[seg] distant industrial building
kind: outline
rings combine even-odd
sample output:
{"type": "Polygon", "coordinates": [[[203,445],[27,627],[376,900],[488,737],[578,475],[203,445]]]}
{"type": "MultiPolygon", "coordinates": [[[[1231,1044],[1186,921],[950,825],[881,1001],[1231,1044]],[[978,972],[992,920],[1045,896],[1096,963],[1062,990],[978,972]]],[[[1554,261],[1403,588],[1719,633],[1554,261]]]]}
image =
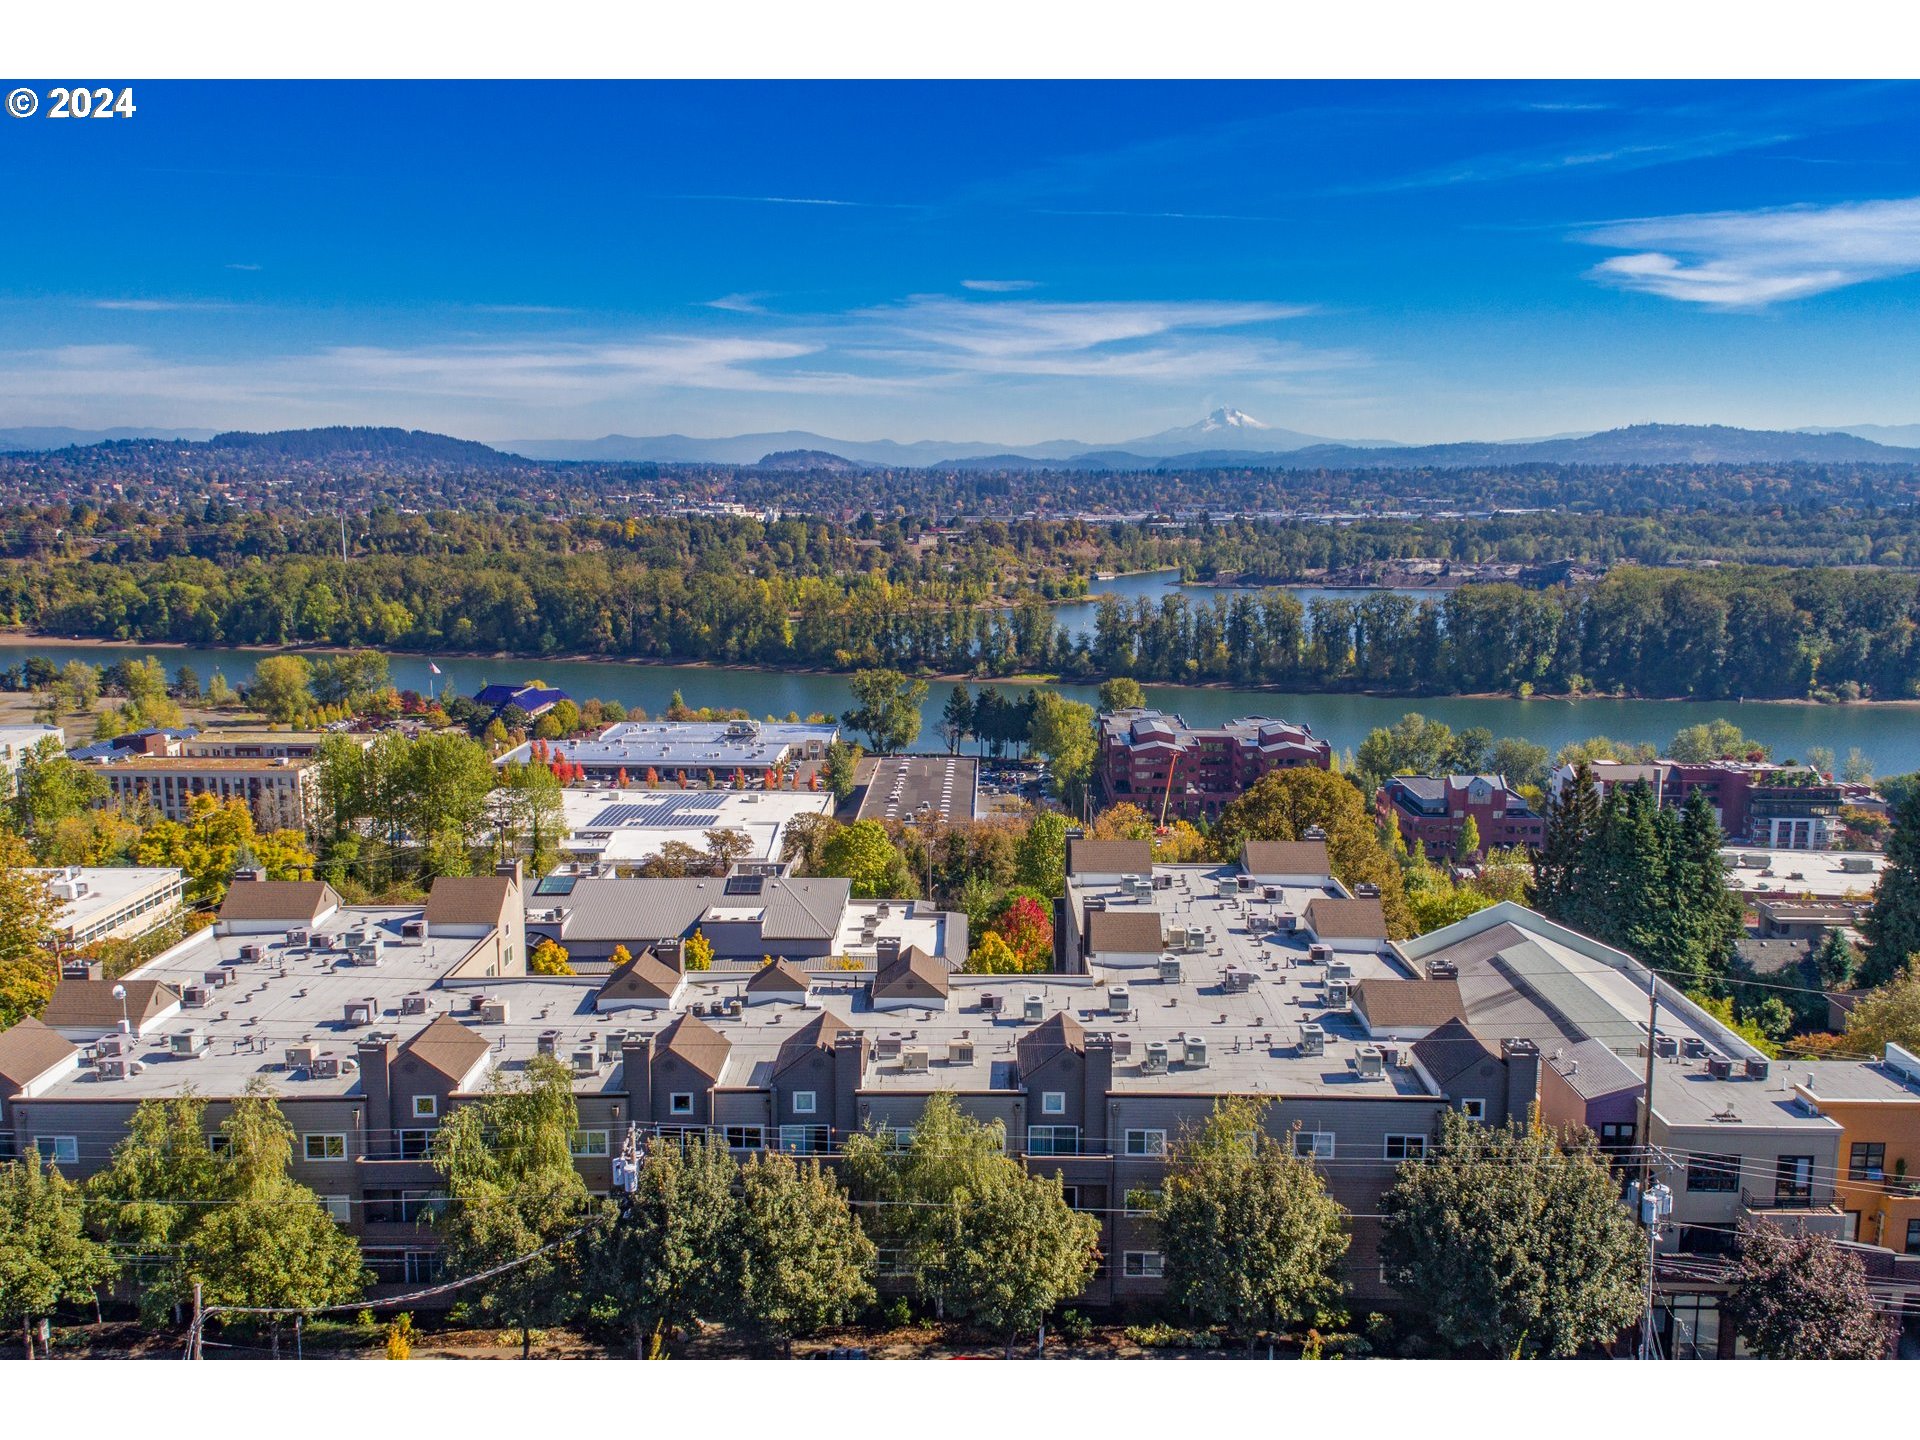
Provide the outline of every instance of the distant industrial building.
{"type": "Polygon", "coordinates": [[[50,892],[61,907],[52,925],[62,949],[75,950],[103,940],[135,940],[180,915],[184,885],[182,872],[178,868],[120,866],[74,867],[32,872],[46,875],[50,892]]]}
{"type": "Polygon", "coordinates": [[[1211,819],[1263,776],[1277,769],[1311,767],[1326,769],[1331,765],[1331,745],[1313,736],[1309,726],[1279,719],[1251,717],[1231,720],[1217,726],[1194,728],[1181,718],[1146,708],[1109,713],[1100,721],[1100,779],[1108,803],[1133,803],[1156,818],[1211,819]]]}
{"type": "MultiPolygon", "coordinates": [[[[791,772],[801,762],[824,759],[826,748],[838,735],[838,725],[743,720],[713,721],[617,721],[593,737],[549,742],[546,753],[581,769],[588,780],[625,787],[644,785],[651,774],[655,783],[704,783],[709,775],[722,783],[739,772],[751,783],[761,783],[775,769],[791,772]]],[[[507,752],[495,764],[524,763],[533,754],[531,742],[507,752]]]]}
{"type": "MultiPolygon", "coordinates": [[[[1867,787],[1834,781],[1810,765],[1785,765],[1762,761],[1717,761],[1698,764],[1661,760],[1646,764],[1605,761],[1590,762],[1589,768],[1602,794],[1620,785],[1646,783],[1661,808],[1680,809],[1696,790],[1705,793],[1724,832],[1734,844],[1776,850],[1824,850],[1839,843],[1844,826],[1839,813],[1845,807],[1885,808],[1867,787]]],[[[1562,764],[1550,775],[1550,792],[1557,796],[1573,777],[1576,767],[1562,764]]]]}
{"type": "Polygon", "coordinates": [[[791,823],[805,815],[828,815],[834,806],[831,794],[824,790],[643,789],[588,789],[568,786],[561,793],[568,833],[561,848],[570,860],[636,865],[660,854],[667,843],[677,841],[703,850],[707,832],[726,829],[747,837],[751,847],[746,858],[777,859],[791,823]]]}
{"type": "Polygon", "coordinates": [[[124,805],[150,804],[164,819],[187,819],[194,800],[203,793],[220,802],[237,799],[248,804],[260,829],[306,829],[317,796],[318,766],[313,760],[209,758],[132,755],[98,764],[97,772],[108,784],[110,801],[124,805]]]}

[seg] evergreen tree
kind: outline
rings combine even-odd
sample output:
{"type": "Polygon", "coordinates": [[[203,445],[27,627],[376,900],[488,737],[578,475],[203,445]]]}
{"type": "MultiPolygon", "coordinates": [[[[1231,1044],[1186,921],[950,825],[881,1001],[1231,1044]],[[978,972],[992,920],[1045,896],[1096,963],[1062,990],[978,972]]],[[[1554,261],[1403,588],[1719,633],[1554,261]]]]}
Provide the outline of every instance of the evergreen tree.
{"type": "Polygon", "coordinates": [[[1818,987],[1829,990],[1845,990],[1852,984],[1859,965],[1859,956],[1839,928],[1831,928],[1826,931],[1812,958],[1818,987]]]}
{"type": "Polygon", "coordinates": [[[1349,1245],[1343,1208],[1330,1196],[1320,1172],[1264,1129],[1267,1102],[1231,1097],[1216,1102],[1212,1116],[1174,1144],[1159,1211],[1169,1297],[1209,1323],[1221,1324],[1252,1347],[1259,1333],[1299,1323],[1320,1323],[1341,1294],[1337,1268],[1349,1245]]]}
{"type": "Polygon", "coordinates": [[[1893,828],[1886,845],[1886,868],[1880,877],[1873,906],[1862,927],[1869,947],[1860,975],[1861,983],[1874,987],[1888,982],[1920,948],[1920,786],[1904,793],[1892,811],[1893,828]]]}
{"type": "Polygon", "coordinates": [[[1534,894],[1536,906],[1545,914],[1575,928],[1582,928],[1585,906],[1579,883],[1599,830],[1600,794],[1589,764],[1582,759],[1571,778],[1548,803],[1543,847],[1535,865],[1534,894]]]}
{"type": "Polygon", "coordinates": [[[956,683],[952,688],[942,714],[941,733],[950,754],[957,754],[960,743],[971,731],[974,711],[973,700],[965,683],[956,683]]]}

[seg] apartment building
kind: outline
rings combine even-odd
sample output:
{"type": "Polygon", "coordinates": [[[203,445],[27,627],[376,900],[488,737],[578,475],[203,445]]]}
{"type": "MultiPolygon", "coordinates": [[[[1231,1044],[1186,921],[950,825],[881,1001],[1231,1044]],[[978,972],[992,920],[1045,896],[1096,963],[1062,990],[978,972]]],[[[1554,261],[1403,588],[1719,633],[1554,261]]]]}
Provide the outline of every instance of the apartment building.
{"type": "Polygon", "coordinates": [[[1209,727],[1191,727],[1183,718],[1148,709],[1129,709],[1107,714],[1100,719],[1100,777],[1108,803],[1133,803],[1155,817],[1194,819],[1216,817],[1223,808],[1271,770],[1304,767],[1330,768],[1331,745],[1314,737],[1309,726],[1279,719],[1248,717],[1209,727]]]}
{"type": "Polygon", "coordinates": [[[107,782],[109,803],[150,806],[166,819],[181,820],[188,817],[195,797],[205,794],[220,802],[237,799],[247,803],[260,829],[306,829],[317,801],[318,773],[316,761],[285,758],[226,758],[177,755],[130,755],[98,763],[98,774],[107,782]]]}
{"type": "Polygon", "coordinates": [[[1845,1218],[1841,1232],[1850,1240],[1913,1257],[1914,1270],[1920,1271],[1920,1057],[1897,1045],[1888,1043],[1880,1061],[1826,1061],[1795,1065],[1791,1083],[1800,1105],[1840,1125],[1840,1167],[1834,1177],[1835,1199],[1845,1218]]]}
{"type": "Polygon", "coordinates": [[[50,738],[65,746],[64,730],[57,726],[29,725],[25,726],[0,726],[0,800],[11,798],[15,794],[16,777],[23,759],[42,742],[50,738]]]}
{"type": "Polygon", "coordinates": [[[711,947],[716,971],[751,971],[770,958],[806,967],[846,963],[872,966],[881,958],[916,949],[958,969],[968,955],[968,922],[965,913],[945,912],[922,900],[860,901],[851,898],[851,882],[839,877],[796,877],[790,863],[762,860],[737,863],[724,877],[650,878],[616,876],[609,867],[567,868],[545,877],[534,888],[526,921],[534,944],[547,937],[566,948],[576,969],[604,972],[618,948],[635,955],[645,950],[678,946],[698,933],[711,947]]]}
{"type": "Polygon", "coordinates": [[[121,866],[103,867],[73,867],[32,871],[46,876],[50,892],[61,907],[52,924],[55,936],[62,950],[78,950],[101,941],[137,939],[180,915],[184,883],[183,873],[178,868],[121,866]]]}
{"type": "MultiPolygon", "coordinates": [[[[1646,783],[1662,808],[1681,808],[1696,790],[1705,793],[1725,834],[1737,844],[1773,850],[1824,850],[1838,843],[1844,827],[1839,817],[1842,807],[1859,805],[1870,797],[1860,794],[1861,787],[1832,781],[1810,765],[1780,765],[1763,761],[1719,761],[1695,764],[1661,760],[1646,765],[1607,761],[1591,762],[1590,769],[1603,795],[1618,784],[1646,783]]],[[[1575,766],[1562,764],[1550,776],[1550,789],[1556,796],[1573,777],[1575,766]]]]}
{"type": "Polygon", "coordinates": [[[1544,842],[1545,818],[1500,774],[1449,775],[1434,777],[1412,775],[1391,777],[1375,794],[1375,814],[1380,825],[1395,819],[1407,846],[1420,845],[1429,858],[1446,861],[1458,852],[1468,818],[1473,820],[1480,837],[1480,850],[1521,846],[1537,850],[1544,842]]]}

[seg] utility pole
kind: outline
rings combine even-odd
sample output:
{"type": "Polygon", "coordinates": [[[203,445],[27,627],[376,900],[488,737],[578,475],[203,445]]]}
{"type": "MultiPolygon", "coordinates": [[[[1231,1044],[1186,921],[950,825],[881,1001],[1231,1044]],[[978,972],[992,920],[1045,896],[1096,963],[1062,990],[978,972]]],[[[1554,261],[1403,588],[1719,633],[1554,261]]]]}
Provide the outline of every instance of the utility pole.
{"type": "Polygon", "coordinates": [[[202,1359],[201,1341],[202,1321],[202,1281],[196,1280],[193,1285],[193,1308],[189,1335],[188,1358],[192,1360],[202,1359]]]}
{"type": "MultiPolygon", "coordinates": [[[[1656,1250],[1660,1209],[1653,1182],[1651,1135],[1656,1062],[1658,1002],[1656,973],[1648,967],[1649,1018],[1641,1132],[1636,1137],[1641,1153],[1640,1178],[1635,1190],[1641,1218],[1647,1233],[1647,1266],[1641,1341],[1641,1359],[1654,1359],[1654,1302],[1656,1250]]],[[[1671,1204],[1669,1191],[1666,1203],[1671,1204]]]]}

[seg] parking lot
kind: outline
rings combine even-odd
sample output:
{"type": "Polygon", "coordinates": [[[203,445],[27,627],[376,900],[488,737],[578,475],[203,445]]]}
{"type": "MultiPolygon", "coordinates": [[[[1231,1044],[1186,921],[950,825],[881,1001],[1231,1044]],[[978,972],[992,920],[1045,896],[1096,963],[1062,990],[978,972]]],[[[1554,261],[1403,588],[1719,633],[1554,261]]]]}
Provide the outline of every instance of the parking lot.
{"type": "Polygon", "coordinates": [[[859,792],[857,818],[867,819],[950,823],[974,819],[979,762],[970,756],[908,755],[864,758],[855,774],[859,792]]]}

